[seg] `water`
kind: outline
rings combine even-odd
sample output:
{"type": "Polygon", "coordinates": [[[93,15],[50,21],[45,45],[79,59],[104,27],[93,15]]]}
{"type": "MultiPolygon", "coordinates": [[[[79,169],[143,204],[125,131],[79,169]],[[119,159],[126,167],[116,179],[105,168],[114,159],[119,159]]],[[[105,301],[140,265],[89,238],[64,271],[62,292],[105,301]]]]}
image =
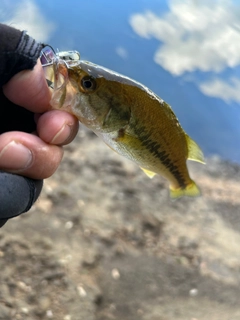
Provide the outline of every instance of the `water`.
{"type": "Polygon", "coordinates": [[[46,2],[42,0],[33,1],[3,1],[2,10],[0,14],[1,20],[10,22],[17,25],[24,22],[23,28],[27,29],[30,34],[60,50],[78,50],[83,58],[117,71],[145,84],[157,94],[171,105],[185,130],[201,147],[207,156],[216,154],[227,160],[240,162],[239,138],[240,134],[240,104],[240,28],[239,19],[240,5],[233,2],[211,1],[170,1],[144,0],[112,1],[103,0],[87,1],[70,1],[46,2]]]}

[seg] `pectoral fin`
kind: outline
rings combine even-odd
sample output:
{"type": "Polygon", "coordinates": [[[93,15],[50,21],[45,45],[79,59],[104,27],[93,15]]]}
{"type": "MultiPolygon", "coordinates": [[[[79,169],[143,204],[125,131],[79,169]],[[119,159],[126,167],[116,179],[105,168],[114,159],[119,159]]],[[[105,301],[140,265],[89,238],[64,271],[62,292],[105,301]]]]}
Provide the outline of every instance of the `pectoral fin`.
{"type": "Polygon", "coordinates": [[[148,177],[152,179],[152,178],[157,174],[153,172],[148,170],[141,167],[140,167],[148,177]]]}
{"type": "Polygon", "coordinates": [[[138,137],[132,135],[127,132],[125,128],[121,128],[118,132],[118,136],[114,139],[115,141],[132,147],[137,147],[137,148],[141,147],[141,142],[138,138],[138,137]]]}
{"type": "Polygon", "coordinates": [[[186,134],[186,137],[188,149],[188,159],[190,160],[199,162],[205,164],[203,152],[202,151],[195,141],[193,140],[186,134]]]}

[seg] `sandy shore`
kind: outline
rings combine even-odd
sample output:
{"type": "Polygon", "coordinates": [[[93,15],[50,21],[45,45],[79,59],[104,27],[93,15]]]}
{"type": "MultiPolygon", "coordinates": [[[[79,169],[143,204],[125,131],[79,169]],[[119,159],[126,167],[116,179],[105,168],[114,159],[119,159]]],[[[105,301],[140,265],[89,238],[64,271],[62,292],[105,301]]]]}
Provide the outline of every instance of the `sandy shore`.
{"type": "Polygon", "coordinates": [[[82,129],[74,142],[67,147],[63,163],[53,177],[47,180],[41,196],[30,212],[8,222],[0,232],[0,319],[9,320],[17,319],[32,320],[44,319],[69,320],[176,320],[240,320],[240,186],[240,166],[222,161],[218,157],[207,159],[207,166],[196,163],[189,164],[191,175],[201,188],[203,196],[192,200],[187,198],[172,202],[169,199],[167,182],[158,176],[151,180],[135,165],[120,157],[109,149],[94,135],[82,129]]]}

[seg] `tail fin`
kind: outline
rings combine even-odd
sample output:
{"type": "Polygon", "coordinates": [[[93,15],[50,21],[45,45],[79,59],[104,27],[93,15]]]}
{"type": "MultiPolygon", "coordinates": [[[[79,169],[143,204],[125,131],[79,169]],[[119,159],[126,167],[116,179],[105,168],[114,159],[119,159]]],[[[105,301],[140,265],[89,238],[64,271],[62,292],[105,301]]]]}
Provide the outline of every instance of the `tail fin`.
{"type": "Polygon", "coordinates": [[[179,188],[175,189],[170,187],[170,196],[173,200],[179,198],[183,196],[194,197],[200,196],[201,195],[201,191],[200,190],[193,180],[191,180],[191,182],[184,188],[179,188]]]}

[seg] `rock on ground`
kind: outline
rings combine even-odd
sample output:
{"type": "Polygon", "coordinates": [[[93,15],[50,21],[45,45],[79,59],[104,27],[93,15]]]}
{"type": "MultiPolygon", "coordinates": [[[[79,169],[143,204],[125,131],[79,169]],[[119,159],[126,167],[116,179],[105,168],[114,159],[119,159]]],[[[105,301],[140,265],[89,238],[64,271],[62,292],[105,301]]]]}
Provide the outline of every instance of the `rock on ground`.
{"type": "Polygon", "coordinates": [[[8,222],[0,231],[0,320],[37,320],[41,319],[72,320],[123,320],[240,320],[240,314],[240,193],[239,189],[240,167],[223,161],[215,157],[207,160],[206,166],[195,163],[189,164],[191,174],[202,190],[202,197],[194,199],[181,199],[172,203],[169,199],[167,182],[158,176],[151,180],[133,164],[115,154],[109,149],[94,135],[82,129],[74,142],[67,147],[63,162],[55,175],[46,181],[41,197],[29,212],[8,222]]]}

